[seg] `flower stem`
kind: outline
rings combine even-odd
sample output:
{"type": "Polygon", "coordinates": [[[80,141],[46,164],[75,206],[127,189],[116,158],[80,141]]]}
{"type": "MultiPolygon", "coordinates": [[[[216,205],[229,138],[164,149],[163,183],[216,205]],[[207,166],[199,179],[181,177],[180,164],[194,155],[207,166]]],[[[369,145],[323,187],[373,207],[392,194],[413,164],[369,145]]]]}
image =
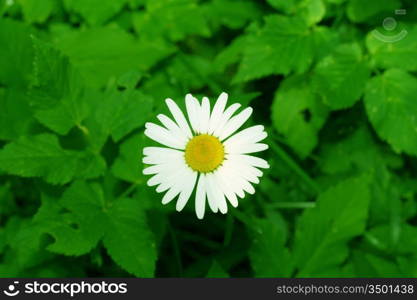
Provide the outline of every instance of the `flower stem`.
{"type": "Polygon", "coordinates": [[[232,214],[228,214],[226,221],[226,228],[224,237],[223,246],[227,247],[230,244],[232,237],[234,226],[234,217],[232,214]]]}
{"type": "Polygon", "coordinates": [[[174,255],[176,261],[178,272],[178,277],[181,277],[183,273],[182,261],[181,257],[181,253],[176,233],[173,227],[169,221],[168,228],[169,232],[170,232],[172,244],[174,255]]]}
{"type": "Polygon", "coordinates": [[[128,188],[118,197],[119,199],[127,197],[127,196],[133,192],[136,188],[138,184],[136,183],[134,183],[130,185],[129,188],[128,188]]]}
{"type": "Polygon", "coordinates": [[[269,143],[272,149],[292,170],[306,182],[315,193],[320,193],[320,188],[318,184],[297,164],[276,142],[271,139],[269,143]]]}
{"type": "Polygon", "coordinates": [[[229,212],[238,220],[248,226],[253,226],[253,222],[252,219],[243,212],[238,210],[238,209],[231,207],[229,212]]]}
{"type": "Polygon", "coordinates": [[[316,204],[315,202],[275,202],[277,203],[273,203],[269,204],[269,207],[271,208],[275,208],[286,209],[284,208],[293,209],[300,209],[313,208],[317,205],[316,204]]]}

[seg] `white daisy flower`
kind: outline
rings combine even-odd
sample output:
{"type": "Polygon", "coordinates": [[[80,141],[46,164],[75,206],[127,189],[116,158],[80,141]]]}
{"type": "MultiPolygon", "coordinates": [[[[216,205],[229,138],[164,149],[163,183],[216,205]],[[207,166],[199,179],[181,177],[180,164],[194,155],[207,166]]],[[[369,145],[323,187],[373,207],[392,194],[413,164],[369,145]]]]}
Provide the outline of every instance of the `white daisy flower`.
{"type": "Polygon", "coordinates": [[[245,193],[254,194],[255,190],[252,184],[257,184],[263,173],[258,168],[270,168],[266,160],[248,154],[265,150],[269,146],[259,142],[266,138],[267,134],[261,124],[236,132],[247,121],[253,110],[249,107],[234,116],[233,115],[242,105],[235,103],[226,108],[228,95],[222,92],[211,111],[209,98],[204,97],[201,103],[189,93],[185,98],[188,121],[176,103],[171,99],[165,100],[174,120],[160,113],[157,117],[163,126],[152,123],[146,123],[145,135],[166,147],[147,147],[143,149],[143,163],[151,165],[142,171],[147,175],[154,175],[146,182],[150,186],[156,186],[156,192],[166,192],[162,199],[162,204],[167,204],[178,196],[175,210],[180,211],[184,208],[194,189],[196,187],[195,204],[197,218],[202,219],[205,213],[206,198],[211,211],[226,214],[228,209],[227,200],[232,206],[237,207],[239,198],[243,198],[245,193]]]}

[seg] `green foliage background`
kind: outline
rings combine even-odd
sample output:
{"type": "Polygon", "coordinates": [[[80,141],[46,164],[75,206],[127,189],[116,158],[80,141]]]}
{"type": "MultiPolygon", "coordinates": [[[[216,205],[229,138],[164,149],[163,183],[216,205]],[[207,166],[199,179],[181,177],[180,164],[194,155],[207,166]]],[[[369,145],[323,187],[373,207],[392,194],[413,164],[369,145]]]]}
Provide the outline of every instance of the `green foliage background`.
{"type": "Polygon", "coordinates": [[[4,277],[19,276],[68,277],[86,276],[197,277],[282,277],[368,277],[417,277],[417,6],[414,0],[115,0],[0,0],[0,275],[4,277]],[[150,142],[142,136],[145,121],[154,121],[156,114],[166,110],[163,100],[169,96],[182,104],[186,92],[216,98],[222,90],[229,93],[231,101],[253,106],[255,111],[251,122],[267,126],[269,150],[262,154],[270,163],[254,196],[248,196],[226,215],[208,213],[203,221],[196,219],[192,198],[183,212],[177,213],[173,204],[161,206],[161,196],[146,186],[146,179],[142,174],[141,149],[150,142]],[[374,36],[373,29],[389,38],[407,29],[407,37],[393,43],[385,43],[374,36]],[[394,17],[399,24],[393,32],[381,27],[385,17],[394,17]],[[395,9],[407,9],[407,15],[395,15],[395,9]]]}

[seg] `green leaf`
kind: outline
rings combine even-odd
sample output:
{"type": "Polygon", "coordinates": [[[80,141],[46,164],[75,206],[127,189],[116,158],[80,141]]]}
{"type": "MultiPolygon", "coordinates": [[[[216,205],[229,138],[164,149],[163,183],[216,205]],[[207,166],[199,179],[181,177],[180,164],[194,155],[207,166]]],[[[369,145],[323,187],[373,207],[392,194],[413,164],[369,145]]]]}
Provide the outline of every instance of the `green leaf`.
{"type": "Polygon", "coordinates": [[[212,61],[196,55],[177,55],[173,60],[171,65],[167,68],[167,72],[171,79],[176,85],[180,85],[182,89],[187,91],[201,88],[207,85],[211,81],[212,71],[212,61]]]}
{"type": "Polygon", "coordinates": [[[12,251],[13,255],[13,259],[6,259],[5,261],[15,266],[16,269],[21,270],[39,265],[51,258],[51,254],[44,251],[42,251],[42,237],[43,233],[40,227],[29,219],[23,219],[17,218],[10,220],[6,227],[6,230],[9,234],[8,244],[12,251]],[[10,223],[15,223],[13,230],[10,223]]]}
{"type": "Polygon", "coordinates": [[[296,228],[294,248],[294,256],[298,269],[297,277],[320,276],[326,276],[326,272],[340,265],[348,255],[347,242],[364,232],[368,211],[368,207],[370,198],[366,177],[363,176],[346,180],[331,188],[322,193],[317,200],[317,206],[311,209],[307,209],[299,219],[296,228]]]}
{"type": "Polygon", "coordinates": [[[407,277],[400,270],[398,266],[392,261],[386,258],[369,253],[361,251],[355,251],[353,256],[354,266],[357,276],[364,277],[371,277],[375,278],[380,277],[407,277]]]}
{"type": "Polygon", "coordinates": [[[26,177],[42,177],[48,182],[54,184],[64,184],[76,177],[94,177],[102,173],[105,164],[103,160],[82,152],[66,150],[61,147],[56,136],[49,134],[42,134],[34,136],[24,136],[13,142],[6,145],[0,152],[0,169],[10,174],[26,177]]]}
{"type": "Polygon", "coordinates": [[[324,1],[322,0],[304,0],[300,2],[299,6],[302,11],[302,14],[309,24],[312,25],[320,22],[325,17],[326,11],[326,6],[324,1]]]}
{"type": "Polygon", "coordinates": [[[112,172],[117,178],[134,183],[142,183],[146,179],[142,173],[142,151],[147,141],[147,137],[143,134],[138,134],[128,138],[128,139],[121,144],[120,149],[120,153],[114,163],[112,167],[112,172]]]}
{"type": "Polygon", "coordinates": [[[252,1],[244,0],[213,0],[209,5],[207,9],[206,14],[210,16],[212,15],[216,16],[209,21],[218,22],[230,28],[235,29],[241,28],[243,26],[250,20],[256,19],[261,16],[261,10],[258,4],[252,1]]]}
{"type": "Polygon", "coordinates": [[[324,144],[319,156],[319,164],[321,169],[328,174],[335,174],[357,170],[362,171],[377,170],[379,166],[386,165],[393,168],[397,168],[402,166],[402,161],[400,157],[379,146],[375,141],[369,130],[365,127],[361,127],[345,139],[332,144],[324,144]]]}
{"type": "Polygon", "coordinates": [[[239,36],[230,43],[227,47],[223,48],[221,52],[216,56],[214,63],[215,68],[219,70],[219,72],[224,72],[225,68],[231,64],[235,64],[239,62],[243,53],[243,50],[246,45],[246,36],[239,36]]]}
{"type": "Polygon", "coordinates": [[[252,245],[249,251],[249,255],[252,267],[254,269],[256,277],[290,277],[293,270],[291,255],[285,246],[286,238],[286,230],[283,223],[274,221],[276,219],[276,215],[267,219],[257,219],[253,230],[252,245]]]}
{"type": "Polygon", "coordinates": [[[398,233],[402,222],[404,212],[403,199],[406,195],[402,195],[401,190],[401,183],[387,167],[381,164],[379,167],[375,168],[373,181],[370,187],[372,198],[370,205],[370,210],[368,222],[370,226],[374,226],[386,223],[390,224],[391,230],[398,233]]]}
{"type": "Polygon", "coordinates": [[[55,41],[58,48],[70,58],[72,63],[78,68],[88,83],[96,88],[107,84],[110,79],[115,80],[124,74],[130,71],[146,71],[161,59],[172,53],[173,48],[160,41],[153,40],[149,41],[143,40],[139,41],[126,32],[116,27],[100,27],[78,31],[71,31],[58,34],[55,41]]]}
{"type": "Polygon", "coordinates": [[[312,25],[321,21],[325,14],[326,10],[325,3],[321,0],[268,0],[268,3],[275,8],[284,12],[289,15],[297,15],[303,17],[307,23],[312,25]]]}
{"type": "Polygon", "coordinates": [[[65,7],[70,11],[78,13],[91,25],[100,25],[108,20],[117,14],[123,7],[127,2],[127,0],[116,0],[118,1],[110,0],[91,0],[87,1],[77,0],[64,0],[65,7]]]}
{"type": "Polygon", "coordinates": [[[59,201],[44,195],[41,207],[34,218],[35,224],[42,228],[42,232],[52,235],[54,241],[46,247],[50,251],[65,255],[78,256],[90,252],[97,244],[101,240],[114,261],[125,270],[139,277],[152,277],[154,272],[156,259],[156,250],[154,237],[147,223],[146,215],[138,199],[125,198],[115,199],[111,195],[107,195],[99,183],[88,183],[84,181],[76,181],[67,189],[59,201]]]}
{"type": "Polygon", "coordinates": [[[22,23],[9,19],[0,19],[0,45],[2,45],[0,48],[0,82],[12,86],[25,87],[29,81],[32,68],[33,56],[32,42],[31,41],[30,36],[34,31],[22,23]]]}
{"type": "Polygon", "coordinates": [[[32,23],[44,23],[48,18],[51,14],[55,8],[56,0],[44,0],[40,1],[36,0],[16,0],[21,5],[24,17],[27,22],[32,23]]]}
{"type": "Polygon", "coordinates": [[[284,135],[286,141],[297,153],[302,158],[308,156],[317,144],[318,140],[317,135],[320,129],[326,120],[328,114],[328,110],[319,100],[312,90],[307,78],[303,76],[293,76],[285,80],[277,91],[274,100],[272,107],[272,119],[275,129],[280,133],[284,135]]]}
{"type": "Polygon", "coordinates": [[[147,224],[146,216],[137,200],[125,198],[115,202],[108,212],[108,222],[105,236],[103,242],[109,254],[117,264],[129,272],[139,277],[153,277],[155,269],[155,263],[157,258],[154,238],[147,224]]]}
{"type": "Polygon", "coordinates": [[[415,116],[417,113],[417,102],[414,100],[417,93],[417,79],[405,71],[397,69],[391,69],[382,74],[371,79],[367,86],[365,97],[366,110],[370,121],[378,134],[380,138],[388,142],[397,153],[403,152],[416,155],[417,153],[417,119],[415,116]]]}
{"type": "Polygon", "coordinates": [[[206,278],[227,278],[231,277],[229,275],[218,262],[214,260],[207,273],[206,278]]]}
{"type": "Polygon", "coordinates": [[[161,0],[159,1],[147,1],[145,11],[135,14],[133,21],[135,30],[143,36],[152,40],[156,37],[165,37],[173,41],[178,41],[183,39],[188,35],[201,35],[207,37],[211,34],[205,17],[201,8],[196,0],[161,0]]]}
{"type": "Polygon", "coordinates": [[[136,90],[127,90],[123,92],[114,91],[104,95],[104,97],[100,102],[95,113],[96,120],[102,127],[104,131],[111,135],[114,141],[118,141],[133,130],[143,125],[150,116],[153,105],[153,98],[150,97],[136,90]]]}
{"type": "MultiPolygon", "coordinates": [[[[0,185],[0,216],[6,216],[16,211],[17,206],[14,200],[13,194],[12,193],[10,189],[10,184],[11,183],[7,182],[4,184],[0,185]]],[[[1,241],[0,242],[0,253],[2,253],[2,251],[5,245],[6,244],[1,241]]]]}
{"type": "Polygon", "coordinates": [[[367,239],[371,245],[375,246],[379,250],[381,250],[389,254],[417,254],[417,227],[404,223],[402,223],[398,228],[390,225],[383,225],[377,226],[369,230],[366,235],[367,239]]]}
{"type": "Polygon", "coordinates": [[[288,17],[277,15],[272,15],[265,18],[265,25],[261,28],[248,35],[246,40],[247,44],[244,50],[243,58],[238,71],[234,79],[235,82],[242,82],[274,74],[281,74],[285,75],[291,72],[300,73],[306,71],[313,61],[314,55],[314,42],[313,35],[309,28],[307,23],[301,18],[297,17],[288,17]]]}
{"type": "Polygon", "coordinates": [[[417,276],[417,256],[415,255],[416,256],[404,257],[399,257],[398,260],[398,265],[399,265],[404,278],[407,277],[412,278],[416,278],[417,276]]]}
{"type": "Polygon", "coordinates": [[[291,12],[292,8],[295,6],[296,0],[286,0],[288,1],[282,0],[267,0],[267,1],[270,5],[278,10],[288,13],[291,12]]]}
{"type": "Polygon", "coordinates": [[[37,39],[33,39],[35,55],[33,82],[30,90],[31,102],[36,110],[35,115],[39,122],[58,133],[64,135],[75,125],[79,126],[88,113],[87,101],[84,97],[84,85],[83,80],[79,73],[73,67],[66,56],[64,56],[58,51],[51,46],[37,39]]]}
{"type": "Polygon", "coordinates": [[[367,63],[363,57],[359,45],[356,44],[340,45],[332,55],[326,57],[318,63],[315,69],[313,79],[312,77],[313,85],[318,93],[322,96],[322,100],[333,109],[341,109],[350,107],[359,100],[365,88],[366,83],[370,75],[370,71],[367,63]]]}
{"type": "Polygon", "coordinates": [[[31,124],[35,121],[33,117],[28,98],[25,92],[20,89],[6,89],[4,90],[0,89],[0,140],[13,140],[26,133],[29,129],[31,124]]]}
{"type": "Polygon", "coordinates": [[[117,83],[118,87],[121,87],[127,89],[134,89],[138,83],[142,78],[143,77],[143,73],[139,71],[131,71],[124,74],[123,74],[118,78],[117,83]]]}
{"type": "Polygon", "coordinates": [[[93,184],[89,185],[84,182],[78,181],[72,184],[65,192],[59,202],[59,206],[56,199],[49,199],[43,196],[43,203],[41,208],[36,217],[37,222],[42,226],[44,231],[52,235],[54,242],[48,245],[47,249],[53,252],[66,255],[82,255],[88,253],[91,249],[97,245],[104,233],[102,221],[105,217],[103,210],[103,194],[99,186],[93,184]],[[66,211],[61,213],[62,209],[66,211]]]}
{"type": "Polygon", "coordinates": [[[417,28],[415,25],[410,29],[408,25],[407,29],[401,29],[403,30],[395,33],[395,35],[382,32],[378,29],[376,29],[367,35],[366,44],[375,62],[377,67],[384,68],[399,68],[410,71],[417,71],[417,62],[415,58],[417,55],[417,28]]]}
{"type": "Polygon", "coordinates": [[[396,9],[400,9],[402,6],[400,0],[369,0],[365,1],[361,0],[350,0],[347,7],[347,15],[351,21],[359,23],[369,20],[370,18],[374,17],[383,12],[389,12],[393,14],[396,9]]]}

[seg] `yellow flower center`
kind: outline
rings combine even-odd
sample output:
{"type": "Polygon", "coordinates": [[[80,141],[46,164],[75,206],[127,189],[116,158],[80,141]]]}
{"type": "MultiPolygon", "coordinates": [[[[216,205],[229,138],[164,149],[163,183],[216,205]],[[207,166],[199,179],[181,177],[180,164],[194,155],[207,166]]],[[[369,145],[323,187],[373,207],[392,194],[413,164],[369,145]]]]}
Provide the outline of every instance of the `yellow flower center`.
{"type": "Polygon", "coordinates": [[[211,135],[206,134],[202,134],[194,137],[187,143],[185,151],[185,158],[186,162],[193,170],[204,173],[213,171],[223,162],[224,158],[224,148],[222,144],[219,139],[211,135]]]}

